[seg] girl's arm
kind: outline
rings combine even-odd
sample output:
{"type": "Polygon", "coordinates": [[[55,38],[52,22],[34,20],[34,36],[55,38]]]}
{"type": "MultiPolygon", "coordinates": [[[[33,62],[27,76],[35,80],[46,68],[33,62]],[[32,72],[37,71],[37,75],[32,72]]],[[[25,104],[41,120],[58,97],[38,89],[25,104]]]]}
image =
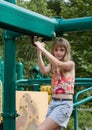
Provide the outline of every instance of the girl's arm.
{"type": "Polygon", "coordinates": [[[73,61],[69,61],[65,62],[60,61],[56,58],[42,46],[40,42],[39,41],[34,43],[36,44],[36,45],[39,50],[42,51],[42,52],[47,58],[51,64],[57,67],[61,67],[65,70],[69,70],[69,71],[73,69],[75,65],[73,61]]]}
{"type": "Polygon", "coordinates": [[[40,70],[40,71],[42,74],[46,74],[50,72],[51,68],[51,65],[49,64],[46,66],[45,66],[42,58],[42,54],[41,50],[37,48],[37,53],[38,59],[38,63],[40,70]]]}

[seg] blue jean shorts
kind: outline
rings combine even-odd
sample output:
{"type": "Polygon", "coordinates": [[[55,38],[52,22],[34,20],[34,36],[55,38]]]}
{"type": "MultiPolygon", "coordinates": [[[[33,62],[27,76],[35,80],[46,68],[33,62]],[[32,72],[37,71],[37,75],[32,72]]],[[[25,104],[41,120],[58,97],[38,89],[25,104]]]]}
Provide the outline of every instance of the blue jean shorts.
{"type": "Polygon", "coordinates": [[[62,101],[62,99],[57,101],[56,101],[52,99],[48,108],[48,112],[47,113],[46,118],[49,118],[55,122],[60,126],[66,128],[68,123],[73,110],[73,101],[62,101]]]}

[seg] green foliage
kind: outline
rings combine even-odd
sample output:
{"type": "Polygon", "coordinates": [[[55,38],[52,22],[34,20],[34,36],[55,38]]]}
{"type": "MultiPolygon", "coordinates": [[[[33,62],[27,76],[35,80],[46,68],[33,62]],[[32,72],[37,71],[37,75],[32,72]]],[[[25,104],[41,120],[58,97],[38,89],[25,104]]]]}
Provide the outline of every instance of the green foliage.
{"type": "Polygon", "coordinates": [[[34,64],[37,65],[37,56],[35,47],[32,45],[31,41],[31,37],[27,36],[23,36],[23,37],[18,38],[16,42],[17,42],[17,55],[16,59],[17,57],[17,62],[21,61],[23,63],[24,67],[24,77],[28,78],[33,76],[32,73],[33,75],[32,70],[34,68],[34,64]]]}
{"type": "Polygon", "coordinates": [[[75,61],[76,65],[76,77],[91,77],[92,73],[92,70],[90,69],[92,66],[92,57],[91,59],[92,52],[91,39],[91,35],[92,31],[87,31],[89,32],[79,32],[72,34],[69,35],[70,42],[72,46],[72,52],[73,60],[75,61]],[[73,36],[73,41],[72,39],[73,36]]]}
{"type": "Polygon", "coordinates": [[[23,1],[19,0],[17,2],[17,4],[22,7],[23,7],[32,11],[34,11],[41,14],[48,16],[51,16],[52,13],[50,9],[48,9],[48,7],[47,2],[43,0],[38,0],[40,1],[36,0],[29,0],[31,1],[27,0],[21,0],[23,1]]]}
{"type": "Polygon", "coordinates": [[[62,15],[64,15],[64,18],[75,18],[78,17],[76,18],[80,17],[84,17],[91,16],[92,14],[92,10],[91,5],[92,7],[92,1],[90,0],[84,0],[86,1],[82,0],[68,0],[70,1],[64,4],[63,3],[63,7],[61,3],[62,12],[62,15]]]}
{"type": "Polygon", "coordinates": [[[79,113],[79,120],[78,118],[79,124],[79,126],[80,130],[84,130],[82,129],[87,128],[90,130],[92,127],[92,122],[91,124],[92,118],[92,111],[88,110],[90,111],[85,111],[85,108],[84,111],[79,111],[78,115],[79,113]]]}
{"type": "MultiPolygon", "coordinates": [[[[92,122],[91,124],[92,120],[92,111],[89,111],[92,109],[87,109],[83,108],[85,109],[79,109],[78,112],[78,130],[87,130],[85,129],[91,130],[92,128],[92,122]]],[[[70,119],[67,127],[66,130],[74,130],[74,125],[75,127],[74,120],[74,115],[72,115],[70,119]]]]}
{"type": "Polygon", "coordinates": [[[53,0],[49,0],[47,1],[48,5],[48,7],[51,11],[52,10],[54,18],[56,16],[61,16],[61,7],[60,6],[61,0],[55,0],[57,1],[53,0]]]}

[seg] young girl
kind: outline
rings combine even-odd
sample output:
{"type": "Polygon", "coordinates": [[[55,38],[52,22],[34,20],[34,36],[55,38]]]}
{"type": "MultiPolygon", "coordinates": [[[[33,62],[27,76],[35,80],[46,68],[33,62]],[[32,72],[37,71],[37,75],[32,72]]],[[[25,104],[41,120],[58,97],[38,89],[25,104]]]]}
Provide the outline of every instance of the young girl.
{"type": "Polygon", "coordinates": [[[39,41],[35,42],[36,48],[37,46],[38,64],[40,68],[41,73],[46,74],[50,72],[50,71],[53,73],[52,78],[52,83],[51,81],[52,89],[52,99],[49,106],[45,121],[36,129],[39,130],[62,130],[62,128],[66,128],[67,125],[71,115],[73,108],[73,96],[74,90],[75,72],[75,63],[71,60],[70,49],[70,45],[68,41],[66,39],[62,38],[56,38],[56,39],[53,44],[52,49],[52,53],[48,52],[45,48],[45,44],[40,42],[39,41]],[[42,58],[42,54],[46,56],[50,63],[46,66],[45,65],[42,58]]]}

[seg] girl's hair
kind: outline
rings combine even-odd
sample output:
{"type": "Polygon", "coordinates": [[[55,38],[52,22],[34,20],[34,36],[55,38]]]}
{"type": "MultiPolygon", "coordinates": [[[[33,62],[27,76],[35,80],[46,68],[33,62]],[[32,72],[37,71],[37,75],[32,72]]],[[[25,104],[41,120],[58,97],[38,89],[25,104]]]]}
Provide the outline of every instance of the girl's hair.
{"type": "Polygon", "coordinates": [[[51,51],[51,52],[54,56],[54,52],[55,48],[60,47],[64,47],[65,49],[65,56],[63,57],[63,61],[67,61],[71,60],[71,48],[69,43],[66,39],[62,38],[56,38],[53,43],[51,51]]]}

